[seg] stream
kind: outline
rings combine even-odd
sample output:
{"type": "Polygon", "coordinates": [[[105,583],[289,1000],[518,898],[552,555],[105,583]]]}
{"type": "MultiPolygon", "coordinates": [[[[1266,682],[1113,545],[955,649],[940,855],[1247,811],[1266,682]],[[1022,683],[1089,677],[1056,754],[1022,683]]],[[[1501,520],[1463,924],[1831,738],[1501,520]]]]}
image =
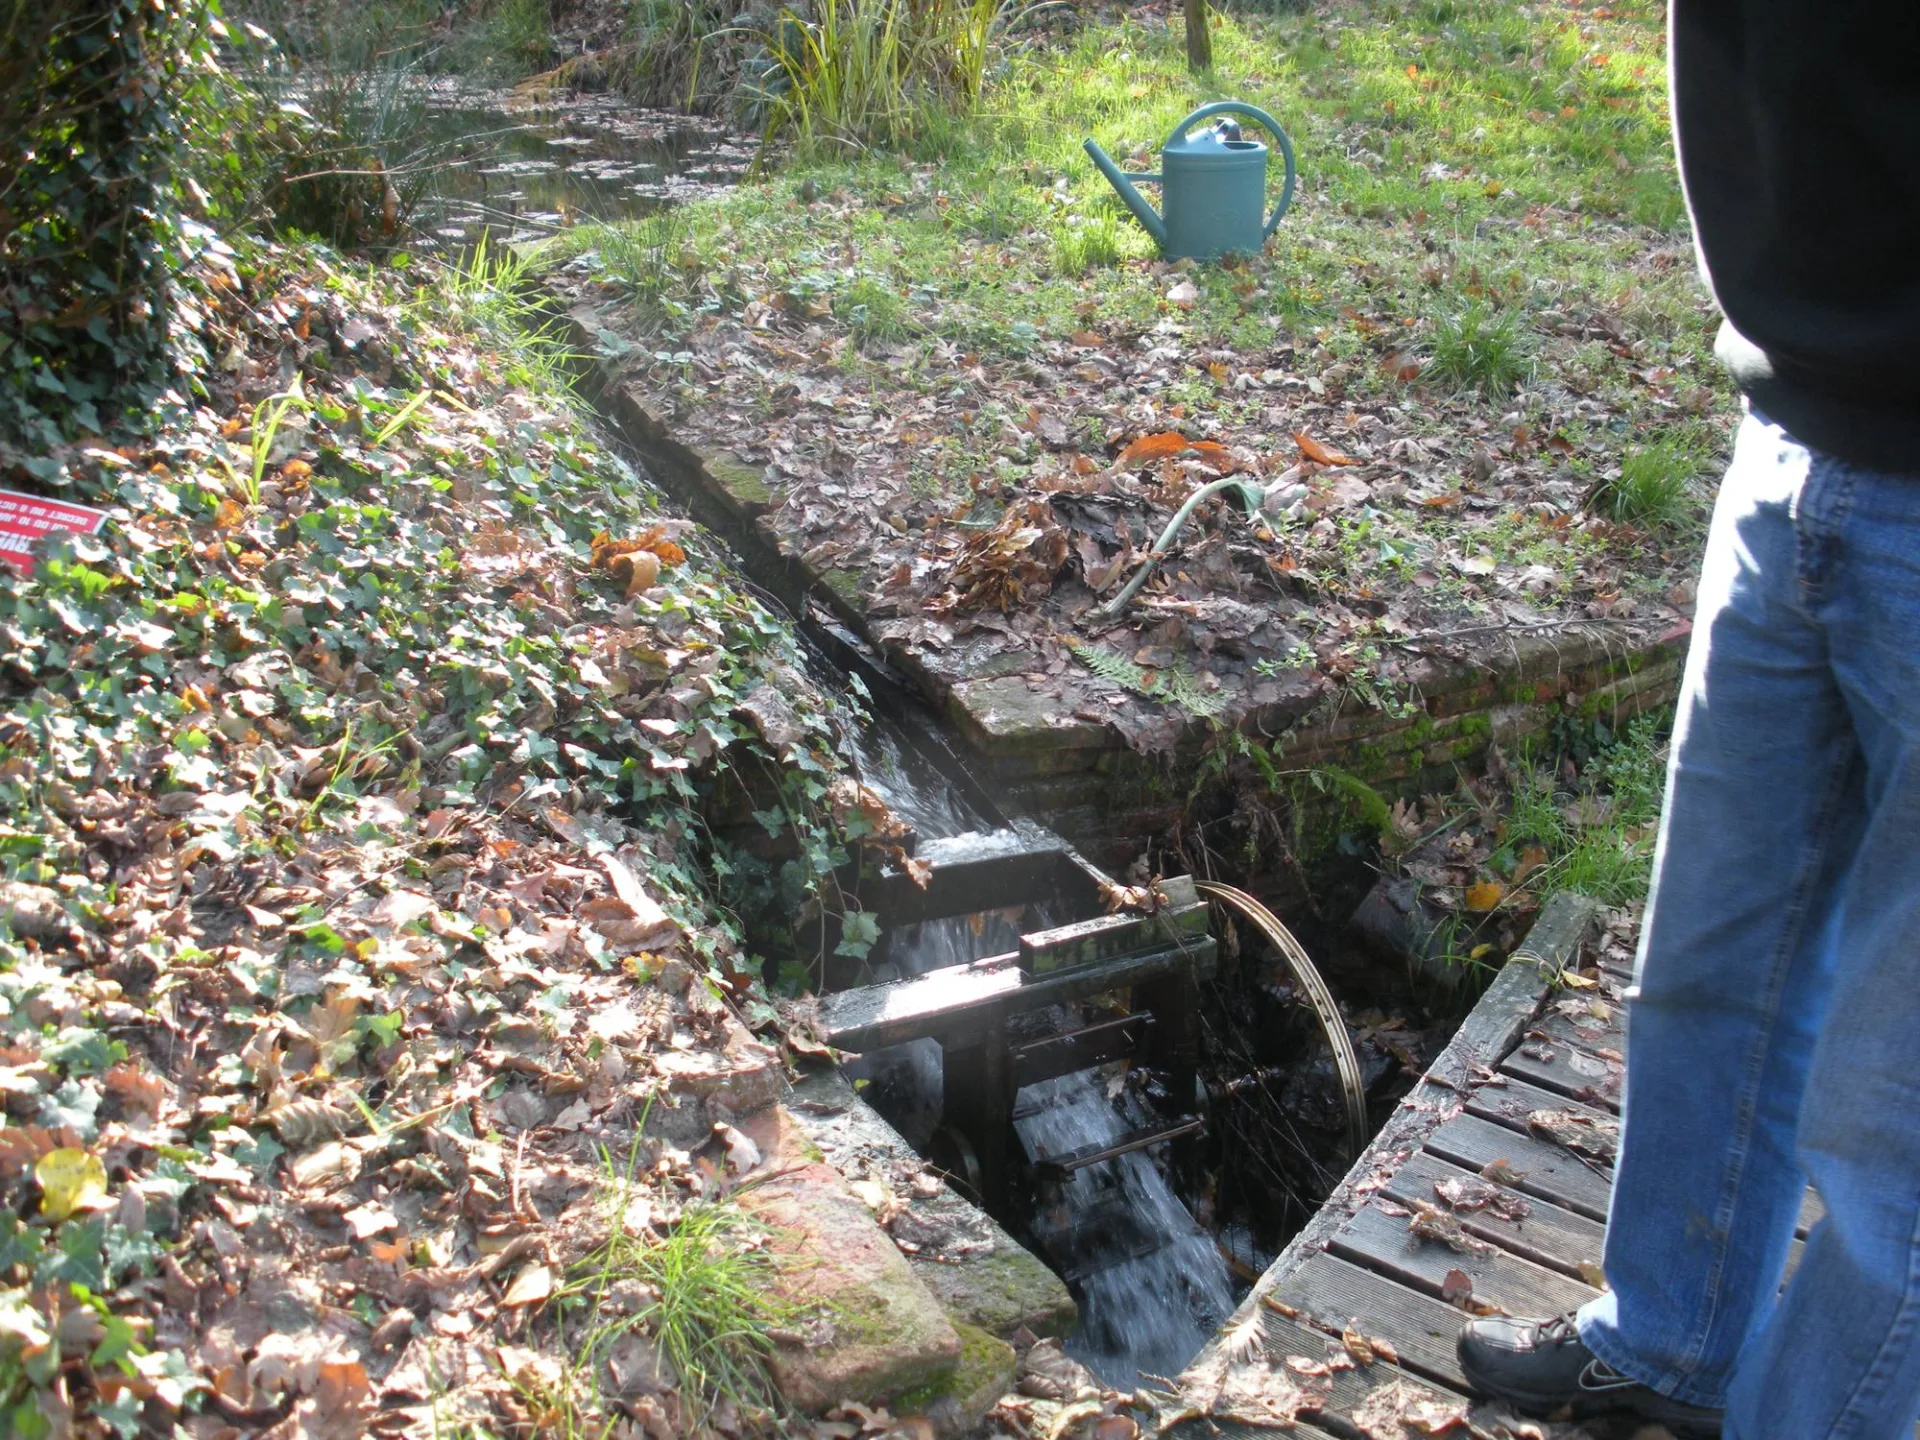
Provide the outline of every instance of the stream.
{"type": "MultiPolygon", "coordinates": [[[[753,149],[702,122],[634,110],[602,96],[530,105],[521,97],[435,85],[431,103],[434,143],[448,158],[415,215],[416,228],[431,242],[462,249],[484,238],[515,241],[538,238],[581,219],[615,220],[643,215],[688,193],[738,179],[753,149]]],[[[1232,1310],[1234,1286],[1212,1236],[1198,1224],[1149,1153],[1138,1151],[1086,1166],[1039,1198],[1031,1215],[1001,1217],[1069,1279],[1081,1308],[1080,1324],[1065,1348],[1117,1389],[1133,1389],[1144,1375],[1175,1375],[1232,1310]]],[[[845,742],[857,772],[923,840],[994,830],[1007,822],[975,788],[976,804],[929,748],[944,744],[930,715],[891,716],[875,705],[869,718],[848,720],[845,742]]],[[[1119,1074],[1085,1070],[1028,1087],[1016,1099],[1015,1129],[1030,1160],[1119,1139],[1151,1120],[1144,1103],[1119,1074]]],[[[1043,904],[904,925],[891,933],[875,981],[908,978],[1017,948],[1019,934],[1086,917],[1043,904]]],[[[936,1041],[924,1040],[859,1057],[846,1067],[873,1105],[923,1154],[940,1119],[943,1057],[936,1041]]],[[[787,596],[785,607],[814,644],[816,676],[833,692],[849,688],[846,669],[828,655],[845,653],[848,636],[825,645],[803,597],[787,596]]],[[[766,574],[743,550],[753,543],[723,523],[712,527],[742,574],[766,574]]],[[[655,478],[602,418],[602,436],[651,479],[655,478]]],[[[1061,1012],[1036,1018],[1064,1029],[1074,1018],[1061,1012]]],[[[674,495],[706,522],[698,497],[674,495]]]]}

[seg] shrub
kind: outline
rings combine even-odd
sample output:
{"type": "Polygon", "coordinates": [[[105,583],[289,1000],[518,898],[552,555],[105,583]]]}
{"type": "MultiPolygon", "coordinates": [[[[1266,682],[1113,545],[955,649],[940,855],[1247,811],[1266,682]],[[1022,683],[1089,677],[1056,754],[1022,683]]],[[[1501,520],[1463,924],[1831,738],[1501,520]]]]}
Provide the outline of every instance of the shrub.
{"type": "Polygon", "coordinates": [[[170,276],[179,251],[174,176],[184,147],[185,124],[176,100],[211,57],[205,7],[149,0],[74,0],[62,6],[0,0],[0,465],[12,459],[30,468],[71,432],[100,432],[166,379],[172,295],[170,276]]]}

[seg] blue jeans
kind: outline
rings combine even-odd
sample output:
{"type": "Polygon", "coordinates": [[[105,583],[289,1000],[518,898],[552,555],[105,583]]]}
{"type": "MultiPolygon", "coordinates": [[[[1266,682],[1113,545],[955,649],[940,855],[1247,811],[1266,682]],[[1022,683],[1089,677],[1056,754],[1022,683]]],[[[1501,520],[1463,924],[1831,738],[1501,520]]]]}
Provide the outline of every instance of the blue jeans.
{"type": "Polygon", "coordinates": [[[1666,802],[1630,1008],[1623,1134],[1604,1257],[1611,1291],[1581,1309],[1578,1329],[1589,1347],[1614,1368],[1684,1402],[1726,1407],[1725,1440],[1910,1440],[1920,1409],[1920,475],[1872,473],[1802,447],[1776,426],[1749,415],[1715,507],[1672,748],[1666,802]],[[1827,1207],[1783,1296],[1779,1291],[1804,1185],[1809,1178],[1827,1207]]]}

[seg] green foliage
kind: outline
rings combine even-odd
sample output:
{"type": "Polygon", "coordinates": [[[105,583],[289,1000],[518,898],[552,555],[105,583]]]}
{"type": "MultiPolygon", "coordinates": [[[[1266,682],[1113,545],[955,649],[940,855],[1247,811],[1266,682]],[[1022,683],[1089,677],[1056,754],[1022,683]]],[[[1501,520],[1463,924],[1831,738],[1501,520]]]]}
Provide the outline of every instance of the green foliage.
{"type": "Polygon", "coordinates": [[[1655,834],[1664,792],[1669,713],[1635,716],[1618,733],[1597,724],[1592,734],[1578,737],[1585,761],[1571,787],[1561,780],[1557,755],[1530,751],[1517,763],[1502,835],[1502,854],[1510,859],[1532,846],[1546,852],[1546,865],[1529,876],[1527,886],[1543,898],[1569,889],[1610,904],[1630,904],[1644,897],[1651,873],[1655,834]]]}
{"type": "Polygon", "coordinates": [[[1108,267],[1118,263],[1122,249],[1120,223],[1111,216],[1096,213],[1079,224],[1063,224],[1054,230],[1054,270],[1063,276],[1077,277],[1090,270],[1108,267]]]}
{"type": "Polygon", "coordinates": [[[865,345],[897,342],[911,335],[915,327],[897,287],[882,276],[862,274],[841,290],[835,300],[835,311],[857,341],[865,345]]]}
{"type": "Polygon", "coordinates": [[[790,138],[804,155],[857,150],[868,145],[899,146],[937,129],[945,117],[970,114],[982,94],[990,51],[1006,0],[815,0],[803,10],[786,9],[762,37],[767,51],[749,94],[763,114],[765,134],[790,138]]]}
{"type": "Polygon", "coordinates": [[[168,379],[173,268],[193,242],[179,227],[173,183],[188,125],[179,103],[190,73],[210,63],[215,6],[183,0],[79,0],[61,7],[0,0],[0,243],[0,470],[12,462],[51,480],[44,453],[72,433],[100,433],[152,398],[168,379]]]}
{"type": "Polygon", "coordinates": [[[1226,704],[1221,692],[1204,689],[1195,674],[1183,664],[1155,670],[1144,669],[1125,657],[1097,645],[1069,642],[1073,654],[1093,672],[1111,683],[1153,700],[1178,707],[1199,718],[1210,718],[1219,714],[1226,704]]]}
{"type": "Polygon", "coordinates": [[[732,26],[733,9],[715,0],[634,0],[631,12],[633,59],[620,87],[641,103],[710,112],[721,108],[727,100],[750,37],[732,26]]]}
{"type": "Polygon", "coordinates": [[[773,1344],[769,1331],[791,1323],[794,1309],[774,1290],[775,1263],[764,1246],[765,1232],[732,1203],[694,1202],[659,1236],[648,1226],[630,1227],[625,1220],[630,1202],[645,1195],[633,1182],[630,1164],[627,1176],[610,1187],[610,1237],[576,1268],[562,1294],[562,1307],[586,1318],[571,1347],[588,1375],[623,1336],[636,1331],[649,1336],[696,1427],[723,1401],[750,1411],[779,1408],[767,1363],[773,1344]],[[612,1321],[598,1318],[607,1297],[637,1284],[649,1298],[637,1309],[612,1321]]]}
{"type": "Polygon", "coordinates": [[[1688,517],[1694,509],[1691,485],[1699,460],[1689,447],[1674,439],[1663,439],[1628,452],[1622,459],[1619,475],[1603,482],[1594,493],[1598,507],[1617,520],[1655,526],[1671,524],[1688,517]]]}
{"type": "Polygon", "coordinates": [[[1523,314],[1517,309],[1497,308],[1478,296],[1440,316],[1436,321],[1427,375],[1466,388],[1476,388],[1495,398],[1505,396],[1531,369],[1523,314]]]}
{"type": "Polygon", "coordinates": [[[496,73],[527,74],[544,68],[552,58],[554,50],[551,9],[552,0],[494,0],[484,8],[480,33],[480,42],[496,73]]]}

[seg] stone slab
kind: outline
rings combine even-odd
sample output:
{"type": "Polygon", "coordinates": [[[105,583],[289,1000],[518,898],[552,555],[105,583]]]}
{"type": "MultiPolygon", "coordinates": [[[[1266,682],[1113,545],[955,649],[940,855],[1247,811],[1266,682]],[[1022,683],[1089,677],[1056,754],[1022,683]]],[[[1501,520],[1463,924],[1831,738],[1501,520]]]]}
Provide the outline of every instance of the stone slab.
{"type": "Polygon", "coordinates": [[[742,1121],[741,1127],[760,1147],[761,1161],[735,1195],[740,1206],[771,1230],[770,1250],[779,1258],[783,1296],[825,1321],[826,1338],[819,1344],[781,1343],[770,1361],[781,1395],[800,1410],[818,1414],[848,1399],[869,1405],[891,1404],[904,1395],[937,1391],[953,1377],[962,1359],[961,1339],[945,1310],[916,1276],[907,1259],[783,1105],[742,1121]]]}
{"type": "Polygon", "coordinates": [[[1077,1322],[1077,1309],[1065,1283],[986,1214],[943,1184],[925,1194],[912,1180],[932,1173],[903,1137],[865,1102],[839,1071],[823,1068],[801,1078],[788,1102],[796,1121],[829,1162],[848,1176],[872,1176],[906,1207],[893,1226],[896,1238],[915,1247],[910,1260],[915,1274],[961,1328],[970,1325],[999,1338],[1024,1328],[1041,1337],[1064,1337],[1077,1322]]]}

